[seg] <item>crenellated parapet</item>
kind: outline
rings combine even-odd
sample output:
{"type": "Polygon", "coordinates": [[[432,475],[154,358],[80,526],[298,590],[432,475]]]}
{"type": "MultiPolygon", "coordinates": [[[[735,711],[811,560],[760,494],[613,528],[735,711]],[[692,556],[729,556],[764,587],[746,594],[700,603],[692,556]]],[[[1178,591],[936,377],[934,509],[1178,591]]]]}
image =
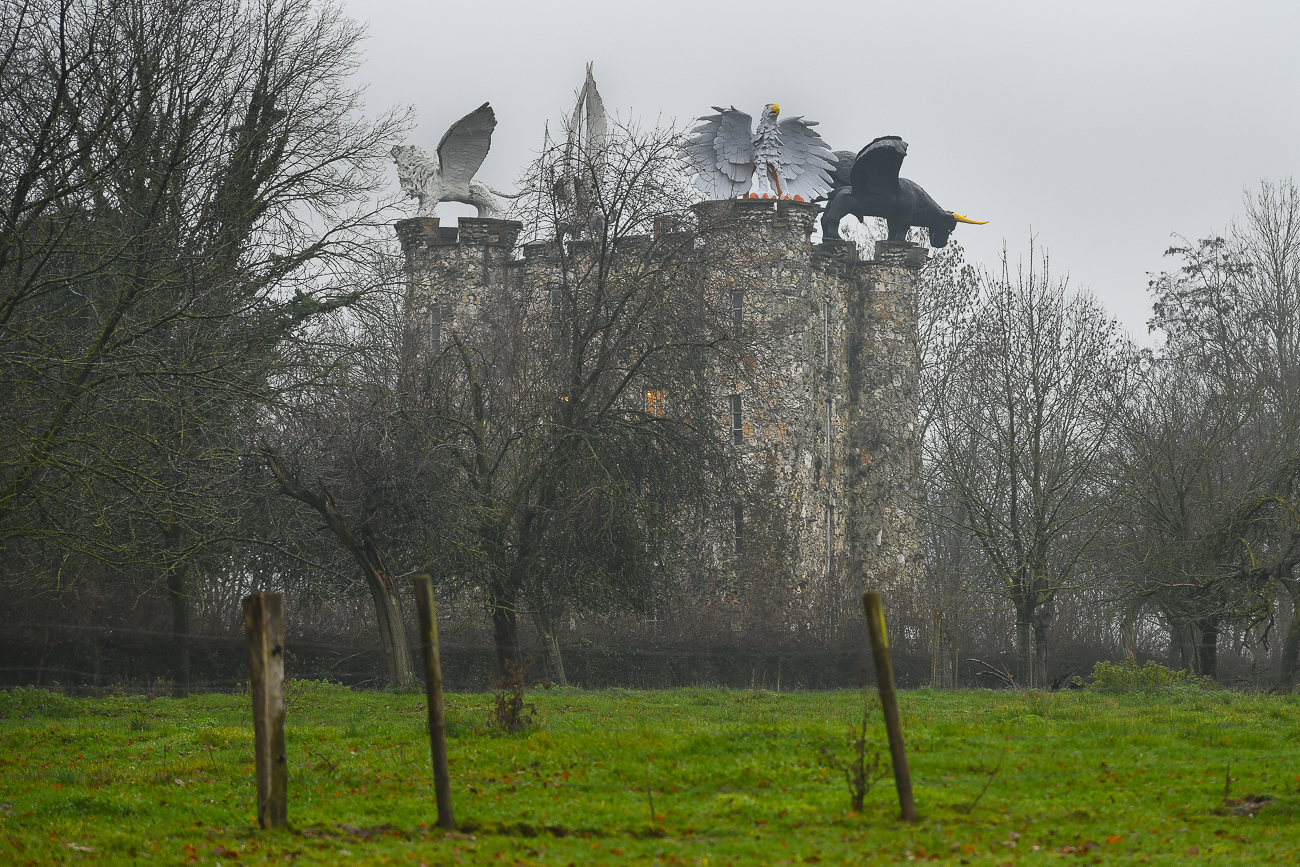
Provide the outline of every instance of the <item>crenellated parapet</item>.
{"type": "Polygon", "coordinates": [[[508,284],[513,266],[515,244],[523,225],[516,221],[481,218],[461,218],[459,227],[442,227],[436,217],[417,217],[396,222],[395,228],[405,256],[408,283],[406,305],[408,341],[437,351],[450,331],[465,328],[476,319],[481,306],[494,292],[503,290],[508,284]]]}

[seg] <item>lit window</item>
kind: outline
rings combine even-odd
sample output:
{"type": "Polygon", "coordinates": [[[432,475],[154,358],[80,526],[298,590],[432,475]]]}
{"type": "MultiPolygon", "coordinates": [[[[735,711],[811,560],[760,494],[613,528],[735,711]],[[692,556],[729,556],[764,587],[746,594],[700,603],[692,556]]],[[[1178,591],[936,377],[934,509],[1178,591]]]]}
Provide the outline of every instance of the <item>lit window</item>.
{"type": "Polygon", "coordinates": [[[665,403],[662,389],[646,390],[646,412],[652,416],[661,417],[665,414],[665,403]]]}
{"type": "Polygon", "coordinates": [[[733,445],[742,445],[744,438],[741,396],[737,394],[730,396],[731,421],[733,445]]]}

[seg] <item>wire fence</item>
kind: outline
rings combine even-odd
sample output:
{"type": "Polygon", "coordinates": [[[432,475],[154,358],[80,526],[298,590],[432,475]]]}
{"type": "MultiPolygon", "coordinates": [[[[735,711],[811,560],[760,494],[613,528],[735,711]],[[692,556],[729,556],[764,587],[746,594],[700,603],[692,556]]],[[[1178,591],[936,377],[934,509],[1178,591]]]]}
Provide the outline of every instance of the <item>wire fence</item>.
{"type": "MultiPolygon", "coordinates": [[[[39,686],[86,694],[113,690],[154,694],[169,691],[229,691],[242,689],[248,677],[247,647],[242,631],[178,633],[166,630],[88,623],[0,621],[0,688],[39,686]],[[189,674],[178,672],[177,657],[183,644],[189,674]]],[[[742,637],[736,644],[656,642],[643,636],[639,642],[577,638],[560,646],[568,684],[585,687],[667,688],[697,686],[792,690],[850,688],[874,677],[866,642],[828,647],[742,637]]],[[[384,686],[386,678],[385,656],[372,634],[296,636],[291,630],[286,640],[286,671],[288,678],[333,681],[360,688],[384,686]]],[[[896,678],[901,689],[921,686],[1006,688],[1017,663],[1010,649],[972,648],[959,659],[959,671],[947,660],[937,660],[928,641],[910,639],[902,628],[891,640],[896,678]]],[[[489,638],[472,632],[458,639],[455,632],[442,638],[444,680],[451,691],[490,690],[497,661],[489,638]]],[[[1220,681],[1237,688],[1268,689],[1277,677],[1268,667],[1256,667],[1249,657],[1235,658],[1227,647],[1221,654],[1220,681]]],[[[1053,664],[1055,686],[1069,686],[1073,677],[1089,675],[1095,661],[1109,657],[1104,648],[1085,647],[1053,664]]],[[[543,649],[528,650],[534,660],[529,679],[544,680],[543,649]]],[[[418,643],[407,646],[412,659],[418,658],[418,643]]]]}

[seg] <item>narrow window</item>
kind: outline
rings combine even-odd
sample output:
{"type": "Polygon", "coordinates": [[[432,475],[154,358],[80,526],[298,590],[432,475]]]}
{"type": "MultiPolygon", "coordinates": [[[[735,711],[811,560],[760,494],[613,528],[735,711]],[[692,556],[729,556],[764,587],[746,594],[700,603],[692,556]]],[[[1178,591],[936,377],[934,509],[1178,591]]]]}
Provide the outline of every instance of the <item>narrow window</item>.
{"type": "Polygon", "coordinates": [[[737,555],[742,554],[744,545],[744,510],[742,505],[735,505],[733,508],[733,530],[734,552],[737,555]]]}
{"type": "Polygon", "coordinates": [[[431,304],[430,309],[430,317],[432,321],[432,346],[435,351],[441,351],[444,347],[444,331],[450,331],[451,317],[451,306],[448,302],[441,304],[431,304]]]}
{"type": "Polygon", "coordinates": [[[828,576],[832,566],[833,542],[833,518],[834,506],[827,502],[825,513],[825,571],[828,576]]]}
{"type": "Polygon", "coordinates": [[[744,307],[743,292],[735,291],[731,293],[732,322],[734,335],[739,335],[743,327],[744,313],[744,307]]]}
{"type": "Polygon", "coordinates": [[[646,412],[651,415],[657,417],[663,417],[665,410],[665,403],[662,389],[658,389],[646,390],[646,412]]]}
{"type": "Polygon", "coordinates": [[[733,445],[739,445],[743,444],[744,438],[741,399],[740,394],[730,396],[731,421],[733,445]]]}

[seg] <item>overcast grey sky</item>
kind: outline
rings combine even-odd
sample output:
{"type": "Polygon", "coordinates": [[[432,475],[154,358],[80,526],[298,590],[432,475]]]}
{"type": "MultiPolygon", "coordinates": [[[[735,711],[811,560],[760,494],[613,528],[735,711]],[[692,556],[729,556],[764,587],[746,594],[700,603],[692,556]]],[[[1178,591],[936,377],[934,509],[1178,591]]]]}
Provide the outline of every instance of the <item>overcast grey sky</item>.
{"type": "MultiPolygon", "coordinates": [[[[505,190],[539,147],[545,120],[554,128],[569,110],[590,59],[608,109],[624,118],[685,122],[715,105],[732,104],[756,116],[766,102],[822,123],[819,130],[834,149],[856,150],[878,135],[899,134],[910,144],[902,174],[921,184],[945,207],[991,223],[987,226],[960,226],[955,235],[975,264],[996,265],[1004,240],[1013,259],[1025,255],[1031,233],[1050,254],[1053,271],[1098,294],[1139,340],[1146,340],[1147,272],[1167,267],[1162,255],[1175,232],[1193,239],[1221,229],[1239,210],[1243,188],[1297,173],[1297,143],[1300,139],[1300,3],[1194,2],[837,2],[669,0],[631,4],[607,2],[416,2],[412,0],[345,0],[346,12],[369,27],[361,73],[371,109],[412,104],[420,120],[409,141],[433,150],[448,124],[488,100],[500,121],[480,179],[505,190]]],[[[442,205],[445,217],[473,212],[464,206],[442,205]]]]}

